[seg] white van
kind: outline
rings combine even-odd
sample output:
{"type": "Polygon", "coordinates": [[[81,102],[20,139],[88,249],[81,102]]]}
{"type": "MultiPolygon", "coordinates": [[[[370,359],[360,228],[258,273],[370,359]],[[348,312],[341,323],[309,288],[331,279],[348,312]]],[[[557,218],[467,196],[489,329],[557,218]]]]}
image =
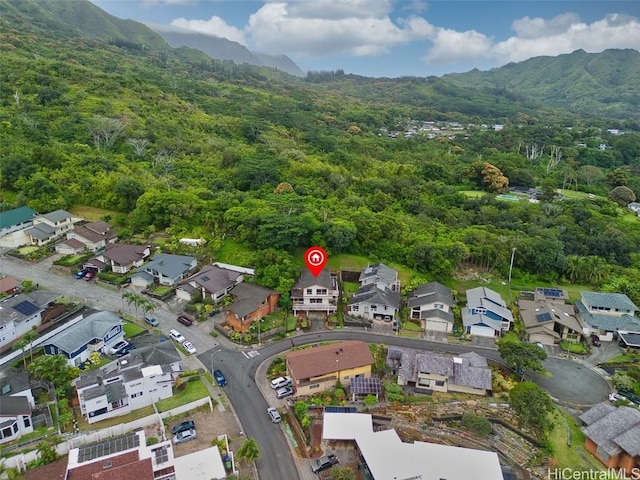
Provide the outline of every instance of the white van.
{"type": "Polygon", "coordinates": [[[175,329],[171,329],[169,333],[169,337],[175,341],[181,343],[185,341],[186,341],[185,337],[175,329]]]}

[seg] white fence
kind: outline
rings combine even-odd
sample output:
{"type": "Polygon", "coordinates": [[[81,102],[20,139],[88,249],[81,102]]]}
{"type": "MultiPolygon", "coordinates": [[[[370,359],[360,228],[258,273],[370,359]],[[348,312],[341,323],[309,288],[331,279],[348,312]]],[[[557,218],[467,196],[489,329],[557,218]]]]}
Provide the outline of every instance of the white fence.
{"type": "MultiPolygon", "coordinates": [[[[114,437],[158,423],[161,425],[162,436],[164,436],[164,426],[162,420],[183,413],[193,410],[201,406],[208,404],[211,411],[213,411],[213,405],[211,397],[207,396],[165,412],[157,413],[135,420],[125,424],[119,424],[114,426],[99,430],[81,434],[67,438],[66,441],[55,446],[56,451],[59,456],[66,455],[71,449],[80,447],[80,446],[114,437]]],[[[28,464],[38,458],[37,451],[33,450],[22,454],[0,460],[0,464],[3,464],[7,468],[16,468],[20,471],[26,470],[28,464]]]]}

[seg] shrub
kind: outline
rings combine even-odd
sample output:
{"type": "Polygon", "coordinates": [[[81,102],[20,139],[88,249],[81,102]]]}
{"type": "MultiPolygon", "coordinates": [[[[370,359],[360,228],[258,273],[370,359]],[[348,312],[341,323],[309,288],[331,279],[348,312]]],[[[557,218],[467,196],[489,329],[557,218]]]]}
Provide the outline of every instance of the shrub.
{"type": "Polygon", "coordinates": [[[484,417],[476,415],[471,412],[465,412],[462,418],[461,425],[466,429],[471,431],[481,437],[485,437],[492,431],[492,427],[491,422],[484,417]]]}
{"type": "Polygon", "coordinates": [[[148,437],[146,440],[146,445],[149,446],[157,444],[159,441],[159,439],[155,437],[148,437]]]}

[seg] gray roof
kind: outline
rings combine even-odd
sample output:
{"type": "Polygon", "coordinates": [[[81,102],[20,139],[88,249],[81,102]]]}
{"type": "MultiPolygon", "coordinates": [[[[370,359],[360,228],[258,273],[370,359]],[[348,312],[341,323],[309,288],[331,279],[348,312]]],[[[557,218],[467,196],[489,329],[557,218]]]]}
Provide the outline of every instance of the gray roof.
{"type": "Polygon", "coordinates": [[[103,311],[89,315],[78,323],[49,339],[45,344],[54,345],[65,352],[71,353],[94,340],[102,340],[108,331],[116,325],[122,324],[121,319],[111,312],[103,311]]]}
{"type": "Polygon", "coordinates": [[[368,284],[359,288],[352,298],[349,299],[348,304],[351,305],[363,303],[365,302],[371,304],[384,305],[399,309],[401,302],[401,297],[399,293],[393,291],[388,288],[382,289],[378,288],[376,284],[368,284]]]}
{"type": "Polygon", "coordinates": [[[495,330],[502,330],[502,321],[492,319],[482,314],[472,314],[467,307],[461,309],[463,324],[466,327],[477,325],[485,325],[494,329],[495,330]]]}
{"type": "Polygon", "coordinates": [[[22,293],[13,296],[0,302],[0,325],[4,325],[10,322],[20,322],[30,317],[37,311],[41,312],[52,302],[61,297],[61,294],[55,294],[49,291],[43,290],[35,290],[27,294],[22,293]]]}
{"type": "Polygon", "coordinates": [[[252,283],[242,282],[234,287],[231,292],[234,298],[234,302],[226,308],[238,316],[242,318],[256,310],[270,295],[277,294],[277,291],[252,283]]]}
{"type": "Polygon", "coordinates": [[[360,282],[367,281],[380,281],[388,285],[391,285],[397,282],[397,271],[389,267],[382,263],[379,263],[365,267],[361,273],[359,280],[360,282]]]}
{"type": "Polygon", "coordinates": [[[332,277],[331,273],[329,269],[323,269],[316,278],[308,269],[306,269],[301,272],[301,274],[299,278],[294,285],[292,289],[299,289],[306,288],[311,286],[316,285],[327,288],[328,290],[332,290],[334,287],[332,281],[332,277]]]}
{"type": "Polygon", "coordinates": [[[433,282],[421,285],[408,295],[407,302],[409,308],[436,302],[445,304],[451,306],[453,305],[453,296],[450,288],[437,282],[433,282]]]}
{"type": "Polygon", "coordinates": [[[193,282],[202,287],[207,291],[211,293],[215,293],[232,287],[243,274],[215,266],[209,265],[202,268],[199,272],[185,280],[182,282],[193,282]]]}
{"type": "Polygon", "coordinates": [[[146,365],[169,365],[180,361],[181,357],[172,341],[166,341],[138,348],[129,354],[130,356],[137,357],[141,357],[146,365]],[[130,354],[134,352],[134,356],[130,354]]]}
{"type": "MultiPolygon", "coordinates": [[[[605,451],[608,455],[613,456],[625,451],[633,457],[640,454],[640,410],[625,406],[621,406],[603,415],[592,423],[582,429],[585,435],[594,442],[597,446],[605,451]]],[[[600,409],[598,413],[604,413],[604,409],[600,409]]],[[[582,419],[586,414],[580,417],[582,419]]]]}
{"type": "Polygon", "coordinates": [[[432,373],[446,376],[451,384],[486,390],[492,390],[492,375],[485,358],[472,352],[455,357],[431,352],[394,347],[388,349],[387,362],[390,366],[398,368],[398,377],[409,382],[416,382],[420,373],[432,373]]]}
{"type": "Polygon", "coordinates": [[[194,267],[195,258],[191,256],[169,254],[163,253],[159,253],[154,256],[153,259],[141,267],[138,271],[150,270],[154,270],[170,278],[175,278],[188,272],[194,267]]]}
{"type": "Polygon", "coordinates": [[[582,302],[583,301],[578,301],[575,305],[579,315],[585,323],[600,330],[614,332],[617,330],[625,330],[629,331],[640,332],[640,320],[638,317],[627,315],[615,316],[617,315],[597,314],[592,314],[582,302]]]}
{"type": "Polygon", "coordinates": [[[553,326],[556,322],[572,330],[577,333],[583,334],[583,326],[575,316],[575,309],[573,305],[562,303],[540,300],[534,300],[518,299],[519,313],[527,329],[534,328],[547,323],[553,326]]]}
{"type": "Polygon", "coordinates": [[[5,389],[9,390],[3,395],[12,395],[26,390],[30,390],[31,386],[30,386],[28,374],[24,371],[11,372],[4,370],[0,372],[0,396],[5,389]]]}
{"type": "Polygon", "coordinates": [[[454,315],[452,311],[446,311],[439,309],[427,309],[429,310],[424,310],[420,312],[420,319],[424,319],[426,320],[435,318],[439,318],[447,321],[453,323],[454,321],[454,315]]]}
{"type": "Polygon", "coordinates": [[[52,234],[54,234],[56,230],[55,228],[46,223],[38,223],[29,228],[25,229],[25,233],[40,240],[46,240],[50,238],[52,234]]]}
{"type": "Polygon", "coordinates": [[[64,210],[58,210],[44,214],[39,215],[53,223],[61,222],[72,218],[72,215],[68,212],[64,210]]]}
{"type": "Polygon", "coordinates": [[[638,307],[631,301],[627,295],[618,293],[611,293],[595,292],[584,291],[580,292],[583,302],[586,306],[609,308],[612,310],[633,311],[632,312],[638,311],[638,307]]]}
{"type": "Polygon", "coordinates": [[[148,247],[144,246],[136,245],[120,244],[116,243],[107,245],[106,249],[99,255],[112,261],[116,264],[125,266],[145,258],[149,253],[148,247]]]}
{"type": "Polygon", "coordinates": [[[513,322],[513,315],[510,309],[506,305],[499,294],[492,290],[485,287],[478,287],[473,289],[467,290],[467,308],[478,308],[482,307],[491,312],[496,314],[505,319],[513,322]]]}
{"type": "Polygon", "coordinates": [[[0,416],[9,417],[20,415],[31,415],[31,408],[29,404],[28,398],[25,396],[4,396],[0,402],[0,416]]]}
{"type": "Polygon", "coordinates": [[[610,403],[606,402],[603,402],[596,405],[585,412],[579,416],[580,420],[588,426],[594,423],[610,413],[616,410],[616,407],[610,403]]]}

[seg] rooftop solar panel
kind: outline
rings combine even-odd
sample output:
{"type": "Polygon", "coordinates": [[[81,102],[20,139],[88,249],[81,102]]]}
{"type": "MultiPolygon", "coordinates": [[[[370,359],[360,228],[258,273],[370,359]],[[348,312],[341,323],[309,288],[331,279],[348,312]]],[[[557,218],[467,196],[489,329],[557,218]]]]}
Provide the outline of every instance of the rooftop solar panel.
{"type": "Polygon", "coordinates": [[[544,313],[536,314],[536,320],[539,322],[543,322],[550,321],[552,318],[551,314],[548,312],[542,312],[544,313]]]}
{"type": "Polygon", "coordinates": [[[30,316],[40,310],[38,306],[27,300],[25,300],[13,306],[13,309],[25,316],[30,316]]]}
{"type": "Polygon", "coordinates": [[[350,387],[351,393],[356,394],[378,394],[382,393],[383,389],[382,382],[377,378],[363,378],[359,377],[351,380],[350,387]]]}
{"type": "Polygon", "coordinates": [[[133,433],[122,436],[116,437],[86,445],[79,448],[78,457],[78,462],[86,462],[134,448],[139,447],[139,438],[137,434],[133,433]]]}

